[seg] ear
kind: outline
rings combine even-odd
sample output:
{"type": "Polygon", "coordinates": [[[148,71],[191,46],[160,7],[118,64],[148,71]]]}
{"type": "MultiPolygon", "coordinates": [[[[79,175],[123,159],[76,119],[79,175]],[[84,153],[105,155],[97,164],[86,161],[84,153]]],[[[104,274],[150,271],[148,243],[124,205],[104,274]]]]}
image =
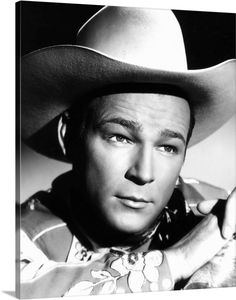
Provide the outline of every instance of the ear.
{"type": "Polygon", "coordinates": [[[178,186],[181,184],[181,180],[179,175],[178,178],[177,178],[175,186],[177,187],[178,186]]]}
{"type": "Polygon", "coordinates": [[[65,136],[67,128],[67,124],[66,124],[64,116],[62,115],[59,120],[58,125],[58,141],[61,149],[64,155],[66,155],[65,138],[65,136]]]}

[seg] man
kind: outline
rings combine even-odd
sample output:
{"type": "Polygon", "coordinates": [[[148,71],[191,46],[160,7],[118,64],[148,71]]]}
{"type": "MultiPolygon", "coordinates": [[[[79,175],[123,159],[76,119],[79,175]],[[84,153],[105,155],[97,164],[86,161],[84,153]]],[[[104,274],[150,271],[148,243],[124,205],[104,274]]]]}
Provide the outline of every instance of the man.
{"type": "Polygon", "coordinates": [[[22,135],[26,143],[36,150],[50,157],[72,163],[72,171],[56,179],[50,191],[37,193],[21,206],[21,296],[25,298],[34,297],[44,297],[166,290],[181,288],[228,286],[235,285],[234,271],[235,249],[234,233],[235,229],[235,191],[229,197],[223,190],[203,183],[188,184],[179,176],[185,157],[187,147],[199,142],[214,132],[234,114],[235,80],[235,59],[205,70],[188,71],[185,51],[181,30],[172,12],[144,9],[105,7],[92,17],[78,32],[77,45],[49,47],[32,53],[23,58],[21,66],[21,91],[22,135]],[[209,197],[215,201],[200,202],[209,197]]]}

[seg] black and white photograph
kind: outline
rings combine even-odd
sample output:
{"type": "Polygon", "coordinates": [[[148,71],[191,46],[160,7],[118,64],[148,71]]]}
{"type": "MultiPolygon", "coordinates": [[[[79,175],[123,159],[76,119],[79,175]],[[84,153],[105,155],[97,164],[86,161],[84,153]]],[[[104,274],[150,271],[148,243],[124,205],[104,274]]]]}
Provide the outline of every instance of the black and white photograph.
{"type": "Polygon", "coordinates": [[[19,1],[16,5],[16,203],[16,296],[23,299],[162,292],[169,292],[236,287],[236,83],[235,14],[228,12],[200,11],[96,4],[19,1]]]}

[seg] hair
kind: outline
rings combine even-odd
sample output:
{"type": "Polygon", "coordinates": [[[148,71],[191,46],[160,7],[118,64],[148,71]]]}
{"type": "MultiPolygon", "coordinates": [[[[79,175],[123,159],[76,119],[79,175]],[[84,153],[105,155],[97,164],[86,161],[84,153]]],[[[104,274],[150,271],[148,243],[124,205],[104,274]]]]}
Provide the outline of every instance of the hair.
{"type": "Polygon", "coordinates": [[[64,139],[66,150],[66,154],[69,160],[73,162],[78,155],[78,153],[82,154],[84,150],[83,147],[88,129],[93,123],[98,110],[100,105],[100,100],[101,96],[108,95],[116,93],[133,93],[131,92],[140,93],[152,93],[165,94],[177,96],[184,98],[189,103],[190,111],[190,123],[186,143],[186,149],[192,134],[195,125],[195,121],[194,112],[188,100],[187,96],[182,90],[177,87],[163,84],[159,85],[147,84],[122,84],[117,84],[113,86],[109,86],[94,92],[86,97],[81,105],[72,106],[69,110],[64,113],[63,118],[63,122],[65,122],[67,126],[66,134],[64,139]]]}
{"type": "Polygon", "coordinates": [[[187,136],[186,147],[187,148],[189,142],[192,135],[193,130],[195,125],[195,118],[193,109],[189,104],[190,108],[190,121],[189,128],[187,136]]]}

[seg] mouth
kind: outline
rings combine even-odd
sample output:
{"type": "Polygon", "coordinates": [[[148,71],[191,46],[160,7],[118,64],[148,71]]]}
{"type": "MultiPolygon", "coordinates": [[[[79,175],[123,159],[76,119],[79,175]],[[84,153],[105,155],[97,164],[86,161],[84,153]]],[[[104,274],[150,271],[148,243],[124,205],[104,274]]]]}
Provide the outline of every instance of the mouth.
{"type": "Polygon", "coordinates": [[[124,206],[135,209],[142,209],[147,207],[150,203],[151,202],[145,199],[132,196],[123,196],[117,195],[119,196],[116,196],[124,206]]]}

